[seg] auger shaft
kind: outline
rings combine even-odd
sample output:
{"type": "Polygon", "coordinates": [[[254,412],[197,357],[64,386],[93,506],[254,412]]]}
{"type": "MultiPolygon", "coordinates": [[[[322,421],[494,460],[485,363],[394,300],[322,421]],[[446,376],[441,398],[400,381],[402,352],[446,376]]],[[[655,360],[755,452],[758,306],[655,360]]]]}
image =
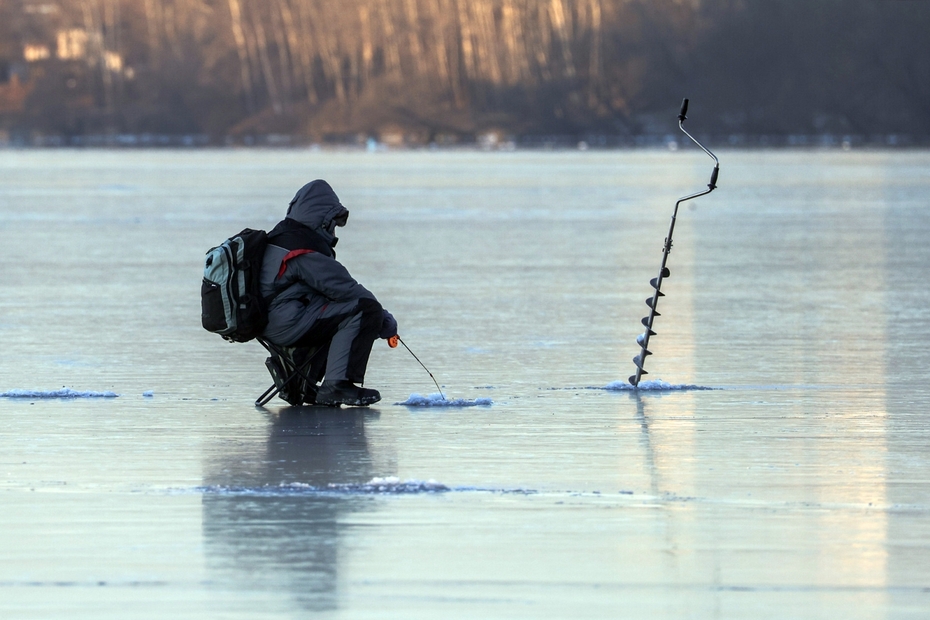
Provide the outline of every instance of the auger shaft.
{"type": "Polygon", "coordinates": [[[645,332],[637,338],[637,342],[641,347],[640,353],[632,359],[637,369],[635,374],[629,377],[629,382],[635,387],[639,385],[642,375],[648,374],[644,368],[646,356],[653,354],[648,350],[649,338],[657,333],[653,330],[655,317],[661,316],[657,310],[659,298],[665,296],[661,291],[661,286],[665,278],[669,277],[670,272],[667,266],[668,257],[672,248],[672,239],[680,203],[708,194],[717,187],[716,183],[719,172],[719,161],[716,156],[696,139],[684,128],[683,123],[686,120],[689,100],[685,97],[678,117],[680,130],[709,156],[714,160],[715,164],[707,189],[681,198],[676,203],[671,219],[668,232],[662,251],[662,258],[658,276],[650,281],[650,285],[654,288],[654,294],[644,302],[650,309],[650,314],[642,319],[642,323],[645,328],[645,332]]]}

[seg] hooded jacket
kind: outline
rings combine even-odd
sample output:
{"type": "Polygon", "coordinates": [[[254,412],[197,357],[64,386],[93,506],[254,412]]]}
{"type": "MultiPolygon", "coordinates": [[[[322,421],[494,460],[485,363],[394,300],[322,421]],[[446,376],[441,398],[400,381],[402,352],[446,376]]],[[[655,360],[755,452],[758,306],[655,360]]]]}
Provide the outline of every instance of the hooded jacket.
{"type": "Polygon", "coordinates": [[[264,335],[272,342],[285,346],[294,343],[310,330],[328,305],[356,302],[364,298],[377,301],[373,294],[351,277],[347,270],[336,260],[334,248],[338,239],[335,235],[335,228],[346,224],[349,213],[326,181],[315,180],[300,189],[290,203],[286,216],[268,235],[268,245],[264,255],[260,280],[262,295],[271,301],[268,312],[268,323],[264,335]]]}

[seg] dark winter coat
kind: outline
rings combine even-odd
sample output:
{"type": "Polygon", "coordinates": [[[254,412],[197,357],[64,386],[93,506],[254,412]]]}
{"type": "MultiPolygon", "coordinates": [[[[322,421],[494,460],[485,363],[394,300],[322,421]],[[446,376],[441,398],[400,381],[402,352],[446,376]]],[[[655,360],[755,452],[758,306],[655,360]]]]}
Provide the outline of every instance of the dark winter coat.
{"type": "Polygon", "coordinates": [[[273,297],[269,307],[269,321],[264,336],[278,345],[291,345],[310,330],[328,304],[354,301],[365,298],[377,301],[373,294],[351,277],[347,269],[335,259],[335,227],[345,225],[349,212],[341,203],[329,184],[317,179],[301,188],[290,203],[285,219],[269,232],[269,242],[264,256],[260,282],[263,296],[267,298],[273,297]]]}

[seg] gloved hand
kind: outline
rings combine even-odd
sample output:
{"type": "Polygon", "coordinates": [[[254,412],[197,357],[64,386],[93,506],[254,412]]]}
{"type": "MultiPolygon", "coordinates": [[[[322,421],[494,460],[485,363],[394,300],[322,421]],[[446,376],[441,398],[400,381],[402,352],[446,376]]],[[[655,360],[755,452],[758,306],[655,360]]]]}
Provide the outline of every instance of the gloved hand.
{"type": "Polygon", "coordinates": [[[383,316],[381,330],[378,336],[383,339],[388,339],[398,334],[398,326],[397,322],[391,314],[387,310],[383,310],[383,316]]]}

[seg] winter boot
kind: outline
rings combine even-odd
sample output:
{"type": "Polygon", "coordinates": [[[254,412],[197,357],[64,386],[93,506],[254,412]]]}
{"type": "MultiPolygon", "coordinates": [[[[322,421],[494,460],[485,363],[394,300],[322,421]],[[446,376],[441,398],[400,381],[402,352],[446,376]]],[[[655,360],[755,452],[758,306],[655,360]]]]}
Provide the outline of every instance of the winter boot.
{"type": "Polygon", "coordinates": [[[320,386],[315,399],[317,405],[334,406],[342,405],[357,406],[366,406],[380,401],[381,397],[378,391],[359,387],[349,381],[344,380],[338,381],[325,380],[320,386]]]}

